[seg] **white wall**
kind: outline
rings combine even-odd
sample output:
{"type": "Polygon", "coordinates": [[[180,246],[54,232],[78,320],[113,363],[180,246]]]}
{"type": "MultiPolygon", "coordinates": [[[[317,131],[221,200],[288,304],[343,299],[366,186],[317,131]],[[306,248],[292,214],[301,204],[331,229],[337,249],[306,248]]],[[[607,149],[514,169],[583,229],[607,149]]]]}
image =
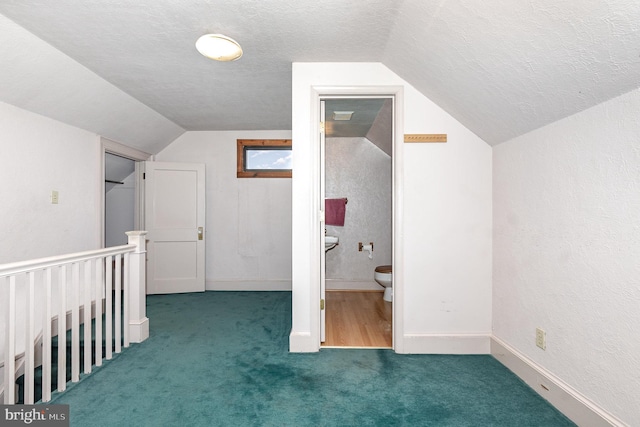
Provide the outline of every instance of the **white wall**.
{"type": "Polygon", "coordinates": [[[447,133],[450,141],[445,144],[403,144],[401,149],[405,164],[399,173],[404,183],[404,199],[399,209],[404,230],[403,271],[398,273],[397,264],[394,273],[404,275],[403,336],[395,339],[403,342],[403,352],[488,353],[491,320],[491,148],[480,139],[383,65],[376,63],[293,63],[293,218],[293,320],[290,344],[291,351],[317,351],[319,347],[319,296],[314,293],[319,285],[313,281],[319,274],[314,252],[319,204],[313,193],[318,165],[314,164],[315,136],[312,130],[315,108],[311,103],[314,86],[340,86],[399,85],[404,87],[404,133],[447,133]]]}
{"type": "MultiPolygon", "coordinates": [[[[101,192],[99,170],[99,140],[96,135],[4,103],[0,102],[0,254],[0,264],[89,250],[99,249],[100,240],[100,215],[98,209],[99,196],[101,192]],[[59,191],[59,204],[51,204],[51,190],[59,191]]],[[[16,314],[16,321],[19,326],[15,346],[20,351],[24,349],[24,334],[20,328],[24,323],[25,310],[19,309],[16,314]]],[[[0,313],[0,360],[4,358],[5,331],[4,305],[0,313]]],[[[17,301],[25,301],[25,275],[17,277],[17,301]]],[[[7,288],[0,285],[0,301],[4,302],[8,297],[7,288]]],[[[36,315],[42,314],[43,300],[36,299],[36,315]]],[[[42,295],[42,288],[39,284],[36,289],[36,295],[42,295]]],[[[53,283],[54,291],[57,286],[57,275],[54,274],[53,283]]],[[[55,315],[58,305],[54,298],[53,309],[55,315]]]]}
{"type": "Polygon", "coordinates": [[[543,368],[593,402],[629,425],[640,425],[638,402],[640,395],[640,286],[640,146],[637,139],[640,134],[640,91],[635,91],[497,146],[493,150],[494,176],[494,271],[493,320],[495,336],[535,364],[543,368]],[[535,346],[535,327],[546,329],[547,347],[544,351],[535,346]]]}
{"type": "Polygon", "coordinates": [[[374,280],[375,266],[391,264],[392,198],[391,157],[365,138],[326,138],[325,149],[325,194],[327,198],[347,198],[344,226],[336,226],[326,225],[327,234],[339,236],[339,244],[325,254],[327,289],[363,289],[384,290],[374,280]],[[358,242],[374,244],[373,259],[369,259],[367,251],[358,252],[358,242]]]}
{"type": "Polygon", "coordinates": [[[99,232],[100,214],[98,210],[100,187],[98,168],[99,156],[99,141],[96,135],[45,117],[0,102],[0,198],[2,205],[0,212],[0,223],[2,234],[0,249],[0,263],[5,263],[99,248],[99,232]],[[59,191],[59,204],[51,204],[51,190],[59,191]]]}
{"type": "Polygon", "coordinates": [[[291,290],[291,178],[236,178],[236,139],[290,139],[291,131],[205,131],[199,132],[186,132],[156,156],[156,161],[206,163],[206,289],[211,290],[291,290]]]}

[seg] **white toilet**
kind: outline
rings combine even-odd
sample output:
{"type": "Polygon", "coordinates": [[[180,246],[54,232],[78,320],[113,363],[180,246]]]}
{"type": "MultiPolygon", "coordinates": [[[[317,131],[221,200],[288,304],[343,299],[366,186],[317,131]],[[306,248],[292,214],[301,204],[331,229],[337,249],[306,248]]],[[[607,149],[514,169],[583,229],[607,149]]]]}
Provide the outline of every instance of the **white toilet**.
{"type": "Polygon", "coordinates": [[[383,298],[385,301],[392,302],[393,297],[392,280],[392,265],[383,265],[375,268],[374,278],[376,282],[385,287],[384,295],[383,298]]]}

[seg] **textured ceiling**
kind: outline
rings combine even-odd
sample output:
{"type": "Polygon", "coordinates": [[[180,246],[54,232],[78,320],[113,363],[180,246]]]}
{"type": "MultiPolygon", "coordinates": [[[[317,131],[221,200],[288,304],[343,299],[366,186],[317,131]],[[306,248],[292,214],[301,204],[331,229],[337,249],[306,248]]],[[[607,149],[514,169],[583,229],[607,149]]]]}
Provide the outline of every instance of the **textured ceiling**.
{"type": "MultiPolygon", "coordinates": [[[[475,1],[367,0],[336,1],[267,0],[201,1],[173,0],[142,0],[135,2],[92,0],[1,0],[0,13],[78,62],[117,88],[185,130],[262,130],[291,128],[291,62],[382,62],[490,144],[499,143],[631,90],[640,86],[640,2],[625,0],[548,0],[517,2],[510,0],[475,1]],[[194,48],[195,39],[208,32],[224,33],[242,44],[245,56],[232,63],[219,63],[200,56],[194,48]]],[[[15,98],[7,88],[0,91],[0,100],[15,98]]],[[[12,66],[5,57],[0,67],[12,66]]]]}
{"type": "Polygon", "coordinates": [[[517,1],[510,0],[425,2],[405,1],[395,21],[386,52],[382,62],[490,144],[494,145],[622,94],[640,86],[640,2],[633,0],[539,0],[517,1]]]}

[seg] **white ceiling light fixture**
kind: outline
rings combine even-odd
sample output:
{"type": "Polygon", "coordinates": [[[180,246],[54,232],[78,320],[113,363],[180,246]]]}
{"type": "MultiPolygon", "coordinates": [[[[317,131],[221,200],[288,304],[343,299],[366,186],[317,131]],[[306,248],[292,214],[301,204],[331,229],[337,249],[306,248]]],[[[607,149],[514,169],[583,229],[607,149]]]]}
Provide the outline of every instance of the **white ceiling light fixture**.
{"type": "Polygon", "coordinates": [[[221,34],[207,34],[200,37],[196,42],[196,49],[204,56],[211,59],[219,61],[233,61],[239,59],[243,54],[242,48],[236,41],[231,38],[221,34]]]}

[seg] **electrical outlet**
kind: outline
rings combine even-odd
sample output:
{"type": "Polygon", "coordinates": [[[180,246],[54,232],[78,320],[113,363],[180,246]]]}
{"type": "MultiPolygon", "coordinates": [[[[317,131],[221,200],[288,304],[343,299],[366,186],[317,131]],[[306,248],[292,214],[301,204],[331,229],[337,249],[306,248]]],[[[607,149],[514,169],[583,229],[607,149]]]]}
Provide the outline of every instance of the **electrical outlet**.
{"type": "Polygon", "coordinates": [[[544,350],[546,350],[546,332],[540,328],[536,328],[536,346],[544,350]]]}
{"type": "Polygon", "coordinates": [[[51,193],[51,203],[54,204],[58,204],[59,202],[59,195],[58,191],[53,190],[51,193]]]}

